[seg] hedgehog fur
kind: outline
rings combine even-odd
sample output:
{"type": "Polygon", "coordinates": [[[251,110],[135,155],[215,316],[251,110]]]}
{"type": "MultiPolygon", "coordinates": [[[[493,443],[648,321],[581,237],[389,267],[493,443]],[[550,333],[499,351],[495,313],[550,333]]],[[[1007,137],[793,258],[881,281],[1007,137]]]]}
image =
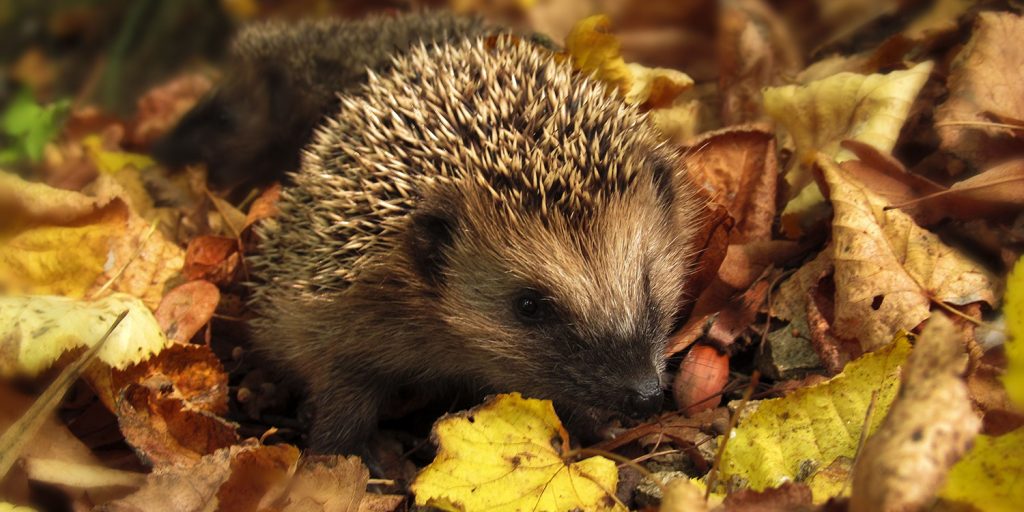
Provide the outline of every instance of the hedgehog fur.
{"type": "Polygon", "coordinates": [[[662,354],[694,255],[689,243],[703,208],[677,166],[677,157],[642,115],[599,83],[580,74],[549,51],[513,37],[470,39],[437,46],[419,45],[395,59],[386,74],[369,73],[367,85],[341,98],[339,111],[317,129],[291,185],[282,191],[278,216],[259,225],[260,250],[249,259],[255,277],[251,302],[260,316],[253,323],[255,345],[307,384],[318,414],[312,429],[312,448],[327,452],[355,450],[376,425],[380,404],[397,385],[452,382],[483,393],[516,390],[535,397],[552,399],[573,418],[593,418],[595,411],[655,412],[661,402],[662,354]]]}

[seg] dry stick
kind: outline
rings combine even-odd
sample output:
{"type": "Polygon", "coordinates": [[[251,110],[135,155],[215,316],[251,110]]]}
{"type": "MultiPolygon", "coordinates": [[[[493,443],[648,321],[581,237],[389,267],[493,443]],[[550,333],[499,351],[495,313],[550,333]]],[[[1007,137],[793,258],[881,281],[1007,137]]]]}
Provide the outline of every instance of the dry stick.
{"type": "Polygon", "coordinates": [[[743,410],[749,401],[754,389],[756,388],[760,375],[759,371],[755,370],[751,377],[750,385],[748,386],[740,403],[735,413],[731,419],[727,431],[723,434],[721,443],[718,447],[712,467],[707,478],[707,484],[705,492],[705,499],[708,499],[712,490],[717,484],[717,475],[725,449],[727,442],[736,426],[743,410]]]}
{"type": "Polygon", "coordinates": [[[0,480],[4,477],[17,459],[23,447],[41,427],[50,414],[59,404],[65,393],[92,361],[115,329],[130,311],[125,310],[117,317],[101,339],[73,363],[64,369],[59,375],[20,418],[0,436],[0,480]]]}
{"type": "Polygon", "coordinates": [[[999,123],[983,121],[947,121],[945,122],[940,122],[934,123],[934,127],[960,126],[983,127],[1001,128],[1015,130],[1024,130],[1024,126],[1004,123],[999,123]]]}
{"type": "Polygon", "coordinates": [[[855,468],[860,457],[867,438],[869,429],[876,407],[878,395],[878,391],[876,388],[872,393],[871,399],[867,408],[861,432],[851,469],[839,494],[841,496],[845,493],[846,489],[851,486],[855,468]]]}

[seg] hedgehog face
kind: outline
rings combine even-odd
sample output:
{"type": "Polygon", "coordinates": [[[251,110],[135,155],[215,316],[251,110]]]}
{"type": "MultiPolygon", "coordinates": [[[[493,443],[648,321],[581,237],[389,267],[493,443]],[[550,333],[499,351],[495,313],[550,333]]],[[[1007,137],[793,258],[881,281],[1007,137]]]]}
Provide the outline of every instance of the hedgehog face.
{"type": "Polygon", "coordinates": [[[644,184],[642,179],[627,192],[611,196],[587,212],[576,215],[558,211],[520,210],[511,212],[498,207],[483,193],[464,196],[457,201],[463,208],[448,241],[435,253],[436,285],[443,317],[467,354],[477,354],[465,364],[476,364],[485,381],[496,390],[514,391],[579,407],[644,416],[660,410],[662,393],[660,375],[664,368],[663,349],[679,300],[687,263],[685,247],[679,245],[685,233],[674,228],[671,205],[666,203],[653,180],[644,184]]]}

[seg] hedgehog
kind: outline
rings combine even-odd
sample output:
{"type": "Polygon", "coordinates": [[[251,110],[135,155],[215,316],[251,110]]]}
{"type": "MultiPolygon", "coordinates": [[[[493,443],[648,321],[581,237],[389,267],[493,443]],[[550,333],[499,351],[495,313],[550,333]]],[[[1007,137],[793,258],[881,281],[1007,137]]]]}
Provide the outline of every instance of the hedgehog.
{"type": "Polygon", "coordinates": [[[185,115],[170,133],[157,142],[152,151],[157,160],[172,168],[198,163],[207,164],[211,186],[220,190],[257,186],[284,179],[299,166],[301,148],[310,140],[314,127],[337,108],[338,94],[354,91],[365,82],[368,72],[387,72],[393,56],[408,50],[415,43],[438,44],[466,37],[480,36],[497,31],[478,18],[452,15],[443,11],[423,11],[393,15],[378,15],[351,21],[333,19],[305,20],[295,23],[272,21],[249,25],[235,38],[229,53],[225,78],[216,89],[185,115]]]}
{"type": "Polygon", "coordinates": [[[481,394],[515,391],[534,398],[551,399],[562,416],[578,422],[614,414],[639,418],[661,411],[664,353],[694,260],[693,238],[705,210],[676,153],[636,107],[627,105],[610,89],[545,48],[513,36],[466,37],[443,44],[418,44],[394,57],[384,73],[367,72],[365,85],[340,95],[338,110],[317,127],[278,203],[278,214],[255,227],[260,247],[250,256],[253,345],[286,372],[303,380],[315,410],[308,447],[322,453],[359,452],[376,428],[382,403],[402,385],[444,390],[454,385],[481,394]]]}

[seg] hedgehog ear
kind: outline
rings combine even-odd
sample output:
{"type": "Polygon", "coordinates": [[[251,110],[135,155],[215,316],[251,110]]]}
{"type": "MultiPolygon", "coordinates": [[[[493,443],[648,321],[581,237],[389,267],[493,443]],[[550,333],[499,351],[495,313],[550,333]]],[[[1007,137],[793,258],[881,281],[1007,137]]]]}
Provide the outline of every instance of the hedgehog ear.
{"type": "Polygon", "coordinates": [[[654,183],[659,198],[665,207],[671,208],[675,200],[679,180],[677,174],[681,169],[677,167],[678,163],[665,159],[658,159],[653,164],[653,173],[654,183]]]}
{"type": "Polygon", "coordinates": [[[442,208],[422,208],[411,214],[409,227],[407,231],[406,249],[415,269],[426,282],[436,286],[443,282],[444,266],[446,262],[446,251],[450,246],[453,239],[455,222],[450,212],[442,208]]]}

